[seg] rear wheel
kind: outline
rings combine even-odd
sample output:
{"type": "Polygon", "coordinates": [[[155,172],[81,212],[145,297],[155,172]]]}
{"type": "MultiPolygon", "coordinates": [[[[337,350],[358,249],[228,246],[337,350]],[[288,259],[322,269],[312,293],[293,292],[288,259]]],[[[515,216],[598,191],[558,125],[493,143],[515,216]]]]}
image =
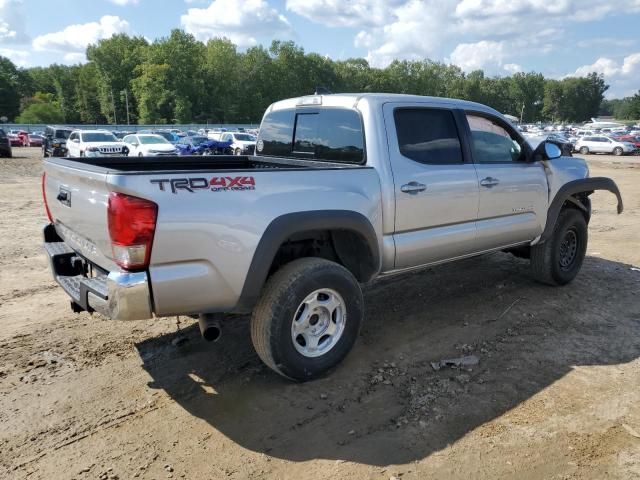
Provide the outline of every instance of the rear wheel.
{"type": "Polygon", "coordinates": [[[621,147],[617,147],[613,149],[613,154],[617,156],[621,156],[623,153],[623,149],[621,147]]]}
{"type": "Polygon", "coordinates": [[[584,146],[580,148],[579,151],[581,154],[585,155],[589,153],[589,151],[588,147],[584,146]]]}
{"type": "Polygon", "coordinates": [[[566,208],[560,212],[552,236],[546,242],[531,247],[531,265],[534,278],[540,282],[550,285],[564,285],[572,281],[580,271],[586,253],[588,238],[588,230],[586,220],[581,212],[572,208],[566,208]]]}
{"type": "Polygon", "coordinates": [[[294,380],[303,381],[320,376],[343,360],[351,349],[358,335],[363,315],[363,299],[359,283],[348,270],[339,264],[319,258],[302,258],[287,264],[270,278],[253,313],[251,323],[251,336],[254,347],[264,363],[279,374],[294,380]]]}

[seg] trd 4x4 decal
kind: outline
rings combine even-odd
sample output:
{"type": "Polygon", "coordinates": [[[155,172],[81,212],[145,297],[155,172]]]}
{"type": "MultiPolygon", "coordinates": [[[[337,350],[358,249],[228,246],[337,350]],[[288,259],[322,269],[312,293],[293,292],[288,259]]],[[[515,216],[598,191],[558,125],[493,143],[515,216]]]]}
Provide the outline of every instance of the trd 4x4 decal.
{"type": "Polygon", "coordinates": [[[156,179],[149,180],[153,184],[158,184],[160,191],[165,191],[168,184],[172,193],[176,194],[180,190],[184,190],[193,193],[197,190],[209,190],[214,192],[225,191],[232,191],[255,190],[255,179],[251,176],[239,176],[235,177],[213,177],[209,179],[203,177],[197,178],[156,179]]]}

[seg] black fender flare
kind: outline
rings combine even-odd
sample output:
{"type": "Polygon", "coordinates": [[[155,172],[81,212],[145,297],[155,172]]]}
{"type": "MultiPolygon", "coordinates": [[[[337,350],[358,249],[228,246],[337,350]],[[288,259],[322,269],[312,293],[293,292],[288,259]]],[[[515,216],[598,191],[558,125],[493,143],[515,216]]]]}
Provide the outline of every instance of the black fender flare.
{"type": "Polygon", "coordinates": [[[368,245],[373,258],[373,263],[376,267],[376,271],[372,273],[371,278],[380,270],[380,250],[376,233],[370,221],[363,215],[357,212],[345,210],[321,210],[290,213],[275,218],[268,226],[262,236],[254,253],[239,300],[234,309],[234,313],[247,313],[251,311],[257,302],[275,256],[283,242],[294,234],[322,230],[342,230],[354,232],[362,236],[368,245]]]}
{"type": "Polygon", "coordinates": [[[571,181],[562,186],[556,194],[548,210],[546,225],[541,237],[538,243],[542,243],[548,240],[553,233],[557,219],[563,206],[568,199],[578,193],[585,193],[588,195],[592,193],[596,190],[605,190],[614,194],[617,198],[617,213],[621,214],[623,210],[623,201],[619,190],[616,184],[612,179],[605,177],[594,177],[571,181]]]}

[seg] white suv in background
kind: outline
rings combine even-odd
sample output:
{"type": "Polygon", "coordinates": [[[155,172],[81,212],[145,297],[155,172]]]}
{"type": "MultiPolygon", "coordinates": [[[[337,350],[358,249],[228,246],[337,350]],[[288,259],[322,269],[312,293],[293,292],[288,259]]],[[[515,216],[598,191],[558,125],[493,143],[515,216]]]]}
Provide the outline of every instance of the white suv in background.
{"type": "Polygon", "coordinates": [[[225,132],[220,137],[220,141],[223,142],[232,141],[231,145],[234,155],[253,155],[255,151],[256,141],[256,137],[250,134],[241,132],[225,132]]]}
{"type": "Polygon", "coordinates": [[[126,156],[128,153],[128,149],[123,142],[120,142],[111,132],[104,130],[76,130],[71,133],[66,143],[69,157],[86,157],[117,156],[126,156]]]}
{"type": "Polygon", "coordinates": [[[129,156],[151,156],[174,155],[178,155],[178,151],[175,146],[163,137],[155,134],[132,134],[124,137],[123,141],[129,149],[129,156]]]}
{"type": "Polygon", "coordinates": [[[576,143],[575,148],[580,154],[599,153],[607,153],[619,156],[620,155],[634,153],[636,149],[635,145],[631,143],[618,141],[606,136],[601,135],[599,136],[586,136],[582,138],[576,143]]]}

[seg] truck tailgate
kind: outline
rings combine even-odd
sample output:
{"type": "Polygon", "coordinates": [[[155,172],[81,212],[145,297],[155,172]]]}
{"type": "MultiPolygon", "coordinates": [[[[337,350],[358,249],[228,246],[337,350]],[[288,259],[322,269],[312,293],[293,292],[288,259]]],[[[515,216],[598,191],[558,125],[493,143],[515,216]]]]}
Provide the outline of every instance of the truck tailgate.
{"type": "Polygon", "coordinates": [[[115,264],[112,259],[111,244],[108,230],[107,217],[107,209],[109,192],[106,181],[107,173],[103,170],[93,170],[90,166],[79,164],[80,169],[46,160],[45,169],[44,190],[48,206],[57,232],[71,248],[99,266],[107,270],[115,269],[115,264]]]}

